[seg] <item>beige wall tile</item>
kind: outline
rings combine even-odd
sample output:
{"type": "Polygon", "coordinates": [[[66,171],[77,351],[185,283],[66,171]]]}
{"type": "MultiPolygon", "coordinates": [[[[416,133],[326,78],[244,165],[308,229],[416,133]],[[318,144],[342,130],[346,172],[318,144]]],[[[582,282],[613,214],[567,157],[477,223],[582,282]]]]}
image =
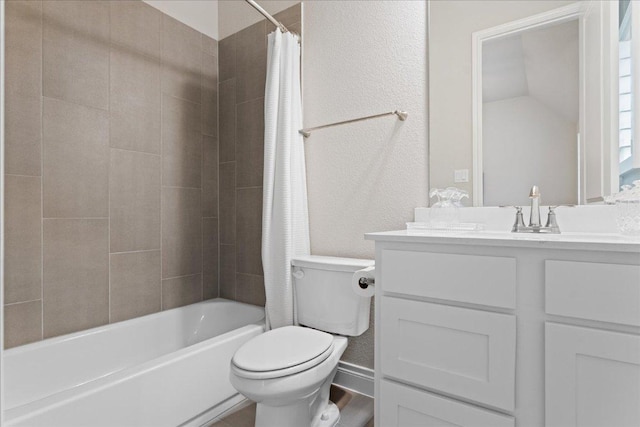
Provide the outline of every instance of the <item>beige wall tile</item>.
{"type": "Polygon", "coordinates": [[[5,173],[37,176],[41,175],[41,141],[42,121],[41,116],[42,74],[42,1],[12,1],[6,3],[5,38],[5,137],[5,173]]]}
{"type": "Polygon", "coordinates": [[[160,39],[162,15],[160,11],[141,1],[116,0],[118,1],[110,1],[110,17],[111,41],[127,48],[127,50],[133,50],[152,57],[158,59],[160,55],[160,39]]]}
{"type": "Polygon", "coordinates": [[[236,299],[239,301],[260,306],[264,306],[266,301],[264,283],[264,279],[262,276],[242,274],[238,273],[236,276],[236,299]]]}
{"type": "Polygon", "coordinates": [[[235,34],[218,41],[219,63],[219,75],[220,83],[236,76],[236,34],[235,34]]]}
{"type": "Polygon", "coordinates": [[[263,20],[237,33],[236,38],[237,42],[236,53],[236,102],[240,103],[260,97],[264,97],[265,91],[267,52],[266,25],[266,21],[263,20]]]}
{"type": "Polygon", "coordinates": [[[163,94],[162,107],[162,141],[163,173],[163,185],[197,188],[201,187],[201,157],[202,153],[201,114],[200,104],[196,104],[163,94]]]}
{"type": "Polygon", "coordinates": [[[130,51],[115,45],[111,50],[110,58],[110,120],[110,145],[113,147],[160,154],[161,106],[160,81],[160,68],[159,61],[135,52],[130,51]]]}
{"type": "Polygon", "coordinates": [[[6,175],[5,180],[5,271],[4,303],[8,304],[18,302],[40,299],[42,291],[42,279],[41,272],[42,268],[41,215],[41,177],[30,177],[6,175]]]}
{"type": "Polygon", "coordinates": [[[35,176],[41,176],[42,116],[42,97],[25,97],[7,94],[5,101],[6,108],[5,113],[5,173],[35,176]]]}
{"type": "Polygon", "coordinates": [[[202,240],[201,193],[199,189],[163,187],[162,195],[162,278],[170,278],[194,274],[202,272],[202,240]]]}
{"type": "Polygon", "coordinates": [[[231,79],[220,83],[219,88],[219,120],[220,162],[235,161],[236,127],[236,110],[235,79],[231,79]]]}
{"type": "Polygon", "coordinates": [[[44,19],[43,42],[43,90],[44,96],[60,99],[106,110],[109,106],[109,3],[105,1],[60,1],[44,1],[43,6],[44,19]]]}
{"type": "Polygon", "coordinates": [[[239,187],[261,186],[263,181],[264,155],[264,98],[257,98],[257,99],[237,105],[236,156],[236,186],[239,187]]]}
{"type": "Polygon", "coordinates": [[[45,219],[44,227],[44,338],[61,335],[102,325],[108,323],[109,317],[108,306],[109,302],[108,219],[45,219]]]}
{"type": "Polygon", "coordinates": [[[135,252],[115,254],[110,255],[110,323],[126,320],[160,311],[161,307],[161,279],[160,275],[161,261],[160,251],[146,251],[142,252],[135,252]]]}
{"type": "MultiPolygon", "coordinates": [[[[290,25],[301,22],[301,4],[297,4],[290,7],[274,15],[274,18],[280,22],[284,25],[289,29],[290,25]]],[[[267,22],[267,25],[270,25],[270,22],[267,22]]]]}
{"type": "Polygon", "coordinates": [[[261,252],[262,224],[262,187],[237,189],[237,224],[236,228],[237,232],[237,272],[258,275],[263,275],[261,252]]]}
{"type": "Polygon", "coordinates": [[[218,296],[218,274],[219,270],[218,227],[218,220],[215,218],[203,218],[203,294],[204,299],[214,298],[218,296]]]}
{"type": "Polygon", "coordinates": [[[42,94],[42,1],[13,1],[5,2],[5,35],[5,92],[7,99],[17,97],[39,98],[42,94]]]}
{"type": "Polygon", "coordinates": [[[198,274],[194,275],[162,280],[162,309],[164,310],[178,307],[198,302],[202,300],[202,275],[198,274]]]}
{"type": "Polygon", "coordinates": [[[110,252],[121,252],[160,249],[160,244],[161,172],[160,156],[151,154],[112,149],[110,163],[110,252]]]}
{"type": "Polygon", "coordinates": [[[4,345],[5,349],[38,341],[42,339],[42,301],[38,300],[21,303],[8,305],[4,307],[5,320],[4,327],[4,345]]]}
{"type": "Polygon", "coordinates": [[[202,217],[218,217],[218,172],[219,168],[218,161],[218,144],[216,138],[208,136],[203,136],[202,161],[202,217]]]}
{"type": "Polygon", "coordinates": [[[234,245],[219,245],[220,255],[220,281],[219,283],[220,297],[235,300],[236,296],[235,281],[236,283],[236,249],[234,245]]]}
{"type": "Polygon", "coordinates": [[[229,162],[219,164],[219,208],[220,230],[220,244],[235,244],[236,238],[236,190],[235,171],[236,167],[235,162],[229,162]]]}
{"type": "Polygon", "coordinates": [[[163,15],[161,40],[162,76],[162,91],[167,94],[197,103],[201,103],[201,92],[202,38],[200,33],[186,25],[166,15],[163,15]]]}
{"type": "Polygon", "coordinates": [[[218,84],[217,73],[218,69],[217,58],[211,55],[203,54],[202,96],[202,132],[207,135],[218,136],[218,84]]]}
{"type": "Polygon", "coordinates": [[[202,45],[203,53],[217,57],[218,55],[218,41],[210,37],[203,34],[202,37],[202,45]]]}
{"type": "Polygon", "coordinates": [[[44,98],[44,175],[43,182],[44,218],[108,217],[108,182],[109,152],[108,139],[109,129],[108,112],[52,99],[44,98]]]}

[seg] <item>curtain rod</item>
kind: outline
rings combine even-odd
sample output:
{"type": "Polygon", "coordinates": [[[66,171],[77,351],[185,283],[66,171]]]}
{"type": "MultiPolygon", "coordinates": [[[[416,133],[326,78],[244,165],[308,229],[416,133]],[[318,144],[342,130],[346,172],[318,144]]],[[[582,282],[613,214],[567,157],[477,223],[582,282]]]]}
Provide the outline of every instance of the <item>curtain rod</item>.
{"type": "Polygon", "coordinates": [[[351,123],[372,119],[392,115],[396,115],[400,121],[405,121],[409,114],[405,111],[399,110],[388,112],[349,120],[333,123],[315,127],[311,128],[307,128],[299,130],[299,133],[306,138],[310,136],[311,132],[312,131],[325,128],[351,123]]]}
{"type": "Polygon", "coordinates": [[[253,0],[244,0],[260,13],[267,19],[277,27],[284,33],[289,32],[289,31],[283,24],[278,21],[264,9],[255,1],[253,0]]]}

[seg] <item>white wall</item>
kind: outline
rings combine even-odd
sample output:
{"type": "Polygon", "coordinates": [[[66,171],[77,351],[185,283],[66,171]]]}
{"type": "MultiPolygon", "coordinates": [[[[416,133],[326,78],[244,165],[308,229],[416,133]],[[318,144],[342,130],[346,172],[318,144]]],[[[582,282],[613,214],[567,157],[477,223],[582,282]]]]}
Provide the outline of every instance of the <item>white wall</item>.
{"type": "MultiPolygon", "coordinates": [[[[252,7],[243,0],[218,0],[219,19],[218,28],[219,41],[265,18],[252,7]]],[[[269,14],[273,15],[294,5],[301,2],[299,0],[256,0],[269,14]]]]}
{"type": "Polygon", "coordinates": [[[488,206],[509,205],[529,205],[528,195],[532,184],[538,184],[542,193],[542,201],[545,205],[572,204],[577,203],[577,124],[568,120],[538,100],[530,96],[522,96],[483,104],[483,138],[484,204],[488,206]]]}
{"type": "Polygon", "coordinates": [[[143,0],[147,3],[166,14],[178,20],[204,34],[219,41],[218,32],[218,0],[143,0]]]}
{"type": "Polygon", "coordinates": [[[472,153],[472,77],[471,33],[553,9],[564,6],[573,2],[556,0],[520,1],[503,0],[493,1],[470,1],[449,0],[431,2],[430,31],[430,96],[429,103],[431,107],[430,120],[430,185],[439,188],[455,185],[472,193],[472,181],[466,184],[454,183],[454,169],[468,169],[471,173],[473,164],[472,153]]]}
{"type": "Polygon", "coordinates": [[[305,128],[398,109],[405,109],[410,115],[405,122],[389,117],[316,131],[305,141],[307,168],[312,254],[374,258],[374,244],[363,239],[363,233],[405,228],[405,222],[413,220],[413,208],[426,205],[428,197],[427,88],[427,5],[421,1],[308,1],[303,3],[303,103],[305,128]]]}

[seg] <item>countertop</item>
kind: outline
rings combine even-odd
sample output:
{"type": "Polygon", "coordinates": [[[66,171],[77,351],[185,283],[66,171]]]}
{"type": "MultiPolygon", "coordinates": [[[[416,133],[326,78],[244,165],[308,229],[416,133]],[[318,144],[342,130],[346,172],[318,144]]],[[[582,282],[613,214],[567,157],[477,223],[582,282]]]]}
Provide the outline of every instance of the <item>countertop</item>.
{"type": "Polygon", "coordinates": [[[488,231],[468,232],[450,232],[414,231],[400,230],[394,231],[369,233],[365,234],[365,239],[384,242],[393,242],[439,244],[477,245],[511,247],[518,247],[542,249],[560,249],[598,251],[640,253],[640,236],[629,237],[618,234],[604,233],[587,233],[567,232],[560,234],[547,234],[519,233],[488,231]]]}

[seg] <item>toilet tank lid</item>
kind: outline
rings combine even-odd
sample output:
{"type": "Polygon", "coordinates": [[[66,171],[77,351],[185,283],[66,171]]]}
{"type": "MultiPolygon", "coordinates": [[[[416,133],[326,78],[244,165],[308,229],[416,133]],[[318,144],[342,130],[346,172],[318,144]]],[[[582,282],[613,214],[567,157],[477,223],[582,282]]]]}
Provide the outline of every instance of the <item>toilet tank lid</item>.
{"type": "Polygon", "coordinates": [[[325,270],[337,271],[354,272],[361,269],[376,265],[374,260],[325,256],[309,255],[308,255],[294,257],[291,262],[291,265],[297,267],[301,267],[325,270]]]}

